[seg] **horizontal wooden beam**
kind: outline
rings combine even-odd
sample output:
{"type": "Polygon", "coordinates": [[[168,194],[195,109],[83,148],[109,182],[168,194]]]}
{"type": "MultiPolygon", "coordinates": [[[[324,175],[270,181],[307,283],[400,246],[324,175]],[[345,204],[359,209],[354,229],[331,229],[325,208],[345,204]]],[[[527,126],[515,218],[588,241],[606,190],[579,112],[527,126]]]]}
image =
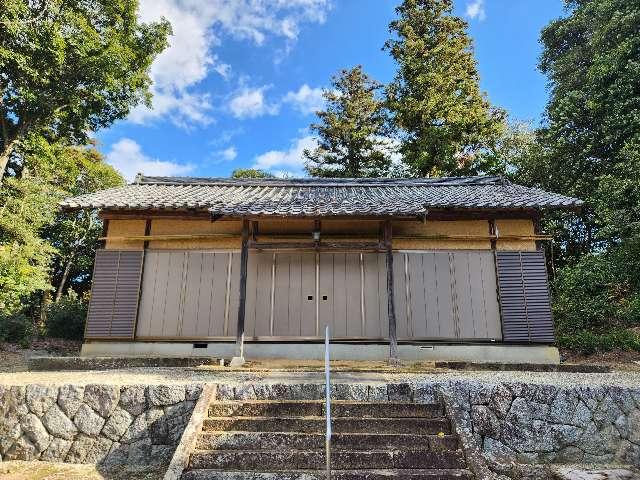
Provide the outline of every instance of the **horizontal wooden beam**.
{"type": "MultiPolygon", "coordinates": [[[[211,220],[211,214],[205,210],[162,210],[144,209],[142,210],[101,210],[98,214],[99,218],[104,219],[140,220],[168,218],[172,219],[195,220],[211,220]]],[[[232,218],[224,217],[217,221],[227,220],[232,218]]],[[[238,221],[240,218],[233,218],[232,220],[238,221]]]]}
{"type": "MultiPolygon", "coordinates": [[[[511,240],[526,240],[537,241],[552,240],[554,237],[547,235],[503,235],[499,236],[493,235],[428,235],[410,234],[408,235],[394,235],[394,240],[511,240]]],[[[179,241],[197,239],[210,239],[231,238],[240,240],[242,235],[234,233],[211,233],[207,234],[186,234],[164,235],[118,236],[102,236],[97,239],[103,241],[107,240],[114,241],[179,241]]],[[[316,245],[311,240],[308,242],[274,242],[273,240],[283,239],[284,240],[301,240],[310,239],[312,235],[276,235],[262,236],[263,242],[252,242],[255,244],[259,243],[264,244],[283,244],[291,243],[307,245],[316,245]]],[[[321,239],[348,239],[352,238],[363,239],[378,239],[378,235],[364,235],[360,234],[340,235],[328,235],[324,234],[321,239]]],[[[363,242],[372,245],[379,245],[379,242],[363,242]]],[[[353,245],[357,242],[343,242],[346,244],[353,245]]],[[[332,242],[326,243],[321,241],[321,245],[328,245],[332,242]]]]}
{"type": "Polygon", "coordinates": [[[270,243],[249,241],[249,249],[262,250],[297,249],[339,250],[353,250],[358,251],[367,250],[380,251],[384,250],[384,246],[377,242],[318,242],[274,242],[270,243]]]}
{"type": "MultiPolygon", "coordinates": [[[[532,219],[540,217],[544,212],[537,209],[429,209],[427,220],[479,220],[502,219],[532,219]]],[[[163,209],[103,209],[98,212],[101,219],[144,219],[151,218],[202,219],[212,219],[212,214],[206,209],[177,209],[173,210],[163,209]]],[[[366,220],[377,221],[389,219],[396,221],[418,221],[422,219],[415,216],[386,216],[364,215],[331,215],[322,217],[314,216],[268,215],[257,215],[245,217],[250,220],[288,219],[293,220],[316,220],[320,218],[324,220],[366,220]]],[[[216,221],[239,221],[244,217],[238,216],[226,216],[215,215],[216,221]]]]}
{"type": "Polygon", "coordinates": [[[132,236],[114,236],[100,237],[99,240],[122,241],[179,241],[197,239],[209,239],[232,238],[240,240],[241,238],[240,234],[228,233],[213,233],[211,234],[187,234],[165,235],[154,235],[132,236]]]}

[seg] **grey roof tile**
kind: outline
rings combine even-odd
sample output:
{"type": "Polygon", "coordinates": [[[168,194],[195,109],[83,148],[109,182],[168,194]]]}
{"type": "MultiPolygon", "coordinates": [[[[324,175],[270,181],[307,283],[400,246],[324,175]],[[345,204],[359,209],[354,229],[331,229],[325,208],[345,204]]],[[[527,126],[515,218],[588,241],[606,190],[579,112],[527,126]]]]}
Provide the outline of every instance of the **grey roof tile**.
{"type": "Polygon", "coordinates": [[[65,209],[97,208],[102,209],[206,209],[213,214],[234,216],[251,215],[295,216],[375,215],[420,215],[433,208],[473,209],[532,209],[573,208],[582,205],[581,200],[514,184],[501,177],[490,176],[414,179],[249,179],[170,177],[138,177],[133,184],[66,199],[60,205],[65,209]]]}

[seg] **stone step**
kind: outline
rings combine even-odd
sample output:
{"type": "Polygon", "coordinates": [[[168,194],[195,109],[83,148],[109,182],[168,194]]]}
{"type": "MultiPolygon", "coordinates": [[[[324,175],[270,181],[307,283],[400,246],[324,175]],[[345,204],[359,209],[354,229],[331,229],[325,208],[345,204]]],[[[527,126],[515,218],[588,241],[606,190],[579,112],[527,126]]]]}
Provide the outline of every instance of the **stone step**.
{"type": "MultiPolygon", "coordinates": [[[[388,469],[378,469],[374,470],[358,469],[357,471],[351,470],[332,470],[332,480],[387,480],[391,479],[398,480],[470,480],[474,478],[471,472],[466,469],[412,469],[408,470],[388,469]]],[[[264,472],[244,471],[229,471],[205,469],[186,471],[182,476],[182,480],[307,480],[326,480],[326,472],[321,470],[264,472]]]]}
{"type": "MultiPolygon", "coordinates": [[[[312,470],[321,469],[325,466],[324,450],[279,450],[275,451],[253,450],[214,450],[204,451],[196,450],[191,455],[189,469],[250,470],[267,471],[308,469],[312,470]]],[[[458,469],[466,467],[464,456],[460,450],[454,451],[438,451],[434,452],[422,449],[413,450],[332,450],[331,455],[331,466],[336,469],[432,469],[458,469]]]]}
{"type": "MultiPolygon", "coordinates": [[[[325,402],[316,401],[233,401],[231,402],[213,402],[209,407],[209,416],[214,417],[239,416],[277,416],[281,417],[304,416],[325,416],[325,402]]],[[[334,401],[332,405],[332,417],[346,417],[377,418],[381,417],[434,418],[442,417],[444,413],[442,404],[424,404],[393,402],[378,403],[343,401],[334,401]]]]}
{"type": "MultiPolygon", "coordinates": [[[[351,418],[333,418],[332,423],[332,431],[336,433],[370,433],[374,434],[387,433],[425,434],[451,433],[451,426],[449,420],[445,418],[377,418],[373,419],[351,418]]],[[[306,417],[302,418],[288,417],[211,417],[204,420],[202,429],[204,432],[217,431],[285,432],[320,433],[325,432],[325,417],[306,417]]]]}
{"type": "MultiPolygon", "coordinates": [[[[325,437],[323,433],[310,434],[306,433],[288,432],[210,432],[200,434],[197,439],[196,450],[235,450],[239,449],[258,450],[274,450],[285,449],[308,450],[324,448],[325,437]]],[[[455,450],[459,448],[458,438],[454,435],[439,436],[435,435],[348,433],[333,434],[331,442],[332,448],[357,450],[380,449],[427,448],[432,451],[455,450]]]]}

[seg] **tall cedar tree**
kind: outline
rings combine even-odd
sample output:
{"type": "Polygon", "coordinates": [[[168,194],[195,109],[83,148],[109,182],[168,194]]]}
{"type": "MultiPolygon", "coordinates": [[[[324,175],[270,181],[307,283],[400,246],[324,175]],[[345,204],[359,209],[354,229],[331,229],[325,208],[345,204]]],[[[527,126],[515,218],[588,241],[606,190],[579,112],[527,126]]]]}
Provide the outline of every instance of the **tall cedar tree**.
{"type": "Polygon", "coordinates": [[[45,130],[48,137],[83,144],[87,141],[87,134],[126,116],[131,107],[150,100],[149,86],[151,82],[148,71],[153,60],[166,46],[170,27],[167,22],[140,24],[136,16],[138,4],[137,0],[1,0],[0,5],[0,184],[6,172],[7,165],[16,153],[21,142],[31,134],[45,130]]]}
{"type": "Polygon", "coordinates": [[[326,110],[317,112],[320,122],[312,124],[311,129],[319,135],[319,146],[313,150],[305,150],[304,155],[307,159],[306,170],[311,176],[348,178],[363,177],[377,177],[387,175],[391,164],[390,153],[391,142],[388,138],[388,119],[383,100],[379,97],[378,92],[382,89],[382,85],[364,73],[361,65],[348,70],[343,70],[337,75],[332,77],[332,89],[324,90],[323,96],[326,101],[326,110]]]}
{"type": "Polygon", "coordinates": [[[467,23],[452,14],[453,0],[405,0],[396,9],[398,18],[390,23],[390,31],[396,36],[386,42],[385,47],[398,64],[398,72],[387,90],[388,102],[401,136],[401,151],[404,160],[416,176],[431,176],[469,174],[478,172],[477,160],[482,151],[492,146],[503,130],[506,116],[504,111],[490,106],[485,94],[480,91],[478,73],[471,40],[466,32],[467,23]]]}

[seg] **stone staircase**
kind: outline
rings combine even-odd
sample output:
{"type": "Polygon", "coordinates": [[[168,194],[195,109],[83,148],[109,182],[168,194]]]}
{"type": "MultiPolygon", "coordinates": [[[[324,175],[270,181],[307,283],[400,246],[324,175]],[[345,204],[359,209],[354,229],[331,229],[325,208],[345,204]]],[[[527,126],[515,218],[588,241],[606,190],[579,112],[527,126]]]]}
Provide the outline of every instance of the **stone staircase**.
{"type": "MultiPolygon", "coordinates": [[[[216,400],[211,403],[194,451],[191,454],[188,468],[182,475],[183,480],[219,479],[224,480],[306,480],[325,479],[324,402],[317,400],[247,400],[225,401],[216,400]]],[[[432,480],[473,479],[472,473],[468,470],[458,437],[454,432],[441,403],[333,401],[332,406],[332,434],[331,449],[332,478],[336,480],[375,480],[393,478],[411,480],[432,480]]]]}

